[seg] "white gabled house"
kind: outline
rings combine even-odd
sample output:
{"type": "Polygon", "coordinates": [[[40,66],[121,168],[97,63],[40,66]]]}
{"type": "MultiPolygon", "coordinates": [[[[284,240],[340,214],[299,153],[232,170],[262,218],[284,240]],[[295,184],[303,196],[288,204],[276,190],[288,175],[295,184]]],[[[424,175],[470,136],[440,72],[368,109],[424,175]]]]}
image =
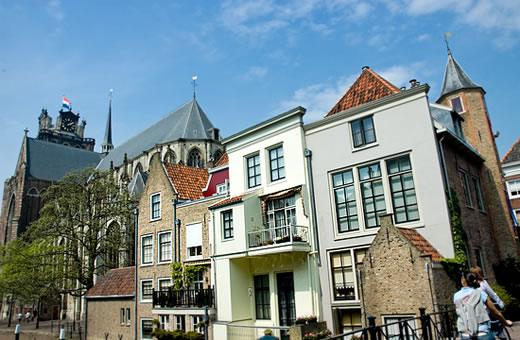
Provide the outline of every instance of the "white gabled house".
{"type": "MultiPolygon", "coordinates": [[[[302,118],[306,110],[298,107],[233,135],[223,140],[229,160],[230,189],[228,198],[211,206],[213,226],[213,248],[212,255],[216,298],[217,318],[214,324],[214,338],[219,339],[231,338],[238,334],[258,337],[265,327],[291,326],[299,315],[319,314],[317,266],[314,250],[314,234],[311,229],[311,213],[306,181],[305,142],[302,118]],[[255,326],[259,328],[239,328],[238,325],[255,326]]],[[[286,332],[275,329],[276,335],[284,337],[286,332]]]]}

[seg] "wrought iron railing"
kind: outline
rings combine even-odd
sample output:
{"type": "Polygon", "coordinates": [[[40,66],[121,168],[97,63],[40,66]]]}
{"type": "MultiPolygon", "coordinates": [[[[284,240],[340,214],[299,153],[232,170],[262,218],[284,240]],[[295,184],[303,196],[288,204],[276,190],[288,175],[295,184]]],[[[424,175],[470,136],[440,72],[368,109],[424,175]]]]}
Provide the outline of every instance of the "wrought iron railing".
{"type": "Polygon", "coordinates": [[[214,291],[211,287],[206,289],[179,289],[177,290],[173,289],[157,291],[153,291],[153,306],[163,308],[190,307],[206,307],[204,306],[213,307],[214,305],[214,291]]]}
{"type": "Polygon", "coordinates": [[[288,225],[286,226],[282,226],[269,228],[248,232],[248,242],[249,248],[275,245],[276,244],[299,242],[308,242],[308,226],[288,225]]]}

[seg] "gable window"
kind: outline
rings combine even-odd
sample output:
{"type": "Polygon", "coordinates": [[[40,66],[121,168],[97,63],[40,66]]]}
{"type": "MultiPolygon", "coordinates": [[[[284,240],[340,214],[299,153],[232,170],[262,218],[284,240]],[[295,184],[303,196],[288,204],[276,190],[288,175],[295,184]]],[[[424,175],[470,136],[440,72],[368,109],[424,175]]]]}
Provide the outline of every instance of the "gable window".
{"type": "Polygon", "coordinates": [[[271,319],[270,310],[270,299],[269,276],[267,275],[258,275],[254,277],[255,301],[256,319],[262,320],[271,319]]]}
{"type": "Polygon", "coordinates": [[[467,175],[465,171],[461,169],[459,169],[459,177],[461,184],[462,187],[464,191],[464,197],[466,206],[471,207],[473,206],[471,196],[469,183],[467,175]]]}
{"type": "Polygon", "coordinates": [[[358,300],[359,298],[356,293],[356,267],[362,263],[366,250],[362,249],[352,250],[353,249],[345,251],[330,254],[333,283],[334,300],[358,300]]]}
{"type": "Polygon", "coordinates": [[[359,168],[359,177],[362,196],[362,203],[364,214],[366,228],[380,227],[379,215],[386,213],[386,210],[383,185],[381,177],[380,163],[375,163],[359,168]]]}
{"type": "Polygon", "coordinates": [[[233,238],[233,219],[232,210],[230,210],[222,212],[223,226],[223,233],[224,239],[229,239],[233,238]]]}
{"type": "Polygon", "coordinates": [[[153,280],[149,279],[146,280],[142,280],[141,283],[141,301],[144,302],[150,302],[152,301],[153,293],[153,280]]]}
{"type": "Polygon", "coordinates": [[[509,194],[511,198],[515,198],[520,197],[520,180],[514,180],[506,182],[509,189],[509,194]]]}
{"type": "Polygon", "coordinates": [[[150,200],[151,204],[151,220],[155,220],[160,218],[161,216],[161,194],[157,193],[152,195],[151,196],[150,200]]]}
{"type": "Polygon", "coordinates": [[[273,149],[269,150],[269,154],[271,174],[271,180],[272,182],[286,178],[285,177],[285,172],[284,159],[283,146],[280,146],[273,149]]]}
{"type": "Polygon", "coordinates": [[[409,155],[408,155],[392,159],[386,161],[392,197],[393,207],[395,222],[400,223],[419,220],[419,215],[415,189],[409,155]]]}
{"type": "Polygon", "coordinates": [[[464,112],[464,110],[461,97],[456,97],[451,99],[450,100],[451,106],[453,110],[454,111],[458,113],[464,112]]]}
{"type": "Polygon", "coordinates": [[[296,199],[295,196],[290,196],[290,197],[272,200],[267,200],[267,225],[269,229],[275,229],[275,237],[281,237],[288,236],[290,232],[289,227],[296,225],[296,208],[295,203],[296,199]]]}
{"type": "Polygon", "coordinates": [[[186,226],[186,245],[188,253],[188,257],[191,258],[198,257],[202,257],[202,222],[191,224],[186,226]]]}
{"type": "Polygon", "coordinates": [[[247,162],[248,182],[248,188],[252,188],[260,185],[261,183],[260,162],[260,158],[258,154],[255,155],[247,158],[247,162]]]}
{"type": "Polygon", "coordinates": [[[153,235],[145,235],[141,236],[141,264],[145,265],[148,264],[152,264],[153,262],[153,235]]]}
{"type": "Polygon", "coordinates": [[[158,234],[159,252],[159,262],[164,262],[171,261],[172,257],[172,240],[171,235],[172,237],[171,231],[167,231],[169,232],[163,232],[158,234]]]}
{"type": "Polygon", "coordinates": [[[369,116],[361,119],[356,120],[351,123],[352,136],[354,145],[355,148],[359,147],[376,142],[375,128],[373,122],[373,116],[369,116]]]}
{"type": "Polygon", "coordinates": [[[473,186],[475,190],[477,201],[477,206],[480,211],[484,211],[485,210],[481,187],[480,182],[480,180],[476,177],[472,177],[473,186]]]}
{"type": "Polygon", "coordinates": [[[356,202],[355,188],[353,174],[352,170],[348,170],[343,172],[333,175],[332,179],[333,183],[337,217],[338,225],[338,232],[342,233],[343,232],[359,230],[359,223],[356,202]]]}

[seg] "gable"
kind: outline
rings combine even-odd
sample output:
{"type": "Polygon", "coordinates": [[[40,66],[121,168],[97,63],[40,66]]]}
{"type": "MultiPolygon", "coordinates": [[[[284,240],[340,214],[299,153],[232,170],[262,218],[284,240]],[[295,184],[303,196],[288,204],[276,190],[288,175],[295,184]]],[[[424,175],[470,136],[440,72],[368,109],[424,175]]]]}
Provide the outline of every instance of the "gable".
{"type": "Polygon", "coordinates": [[[519,138],[508,151],[502,159],[501,162],[503,164],[511,162],[520,161],[520,138],[519,138]]]}

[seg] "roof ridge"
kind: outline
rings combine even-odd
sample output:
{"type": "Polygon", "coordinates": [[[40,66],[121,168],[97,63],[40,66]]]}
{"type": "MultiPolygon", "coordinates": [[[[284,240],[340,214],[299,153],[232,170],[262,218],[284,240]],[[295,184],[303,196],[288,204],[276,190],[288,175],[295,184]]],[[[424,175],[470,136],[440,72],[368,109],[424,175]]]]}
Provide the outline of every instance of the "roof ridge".
{"type": "Polygon", "coordinates": [[[501,160],[501,163],[503,163],[506,157],[512,152],[515,147],[520,141],[520,136],[507,152],[503,157],[501,160]]]}
{"type": "Polygon", "coordinates": [[[393,91],[395,93],[399,93],[401,90],[384,78],[371,69],[367,69],[367,71],[377,78],[393,91]]]}
{"type": "Polygon", "coordinates": [[[425,255],[430,255],[434,261],[438,261],[442,256],[436,248],[422,235],[418,231],[414,229],[400,227],[396,227],[406,238],[415,248],[425,255]],[[425,243],[424,245],[426,248],[419,248],[420,244],[416,244],[411,238],[412,234],[420,238],[420,241],[425,243]],[[430,248],[431,248],[431,253],[426,253],[427,248],[430,248]]]}

